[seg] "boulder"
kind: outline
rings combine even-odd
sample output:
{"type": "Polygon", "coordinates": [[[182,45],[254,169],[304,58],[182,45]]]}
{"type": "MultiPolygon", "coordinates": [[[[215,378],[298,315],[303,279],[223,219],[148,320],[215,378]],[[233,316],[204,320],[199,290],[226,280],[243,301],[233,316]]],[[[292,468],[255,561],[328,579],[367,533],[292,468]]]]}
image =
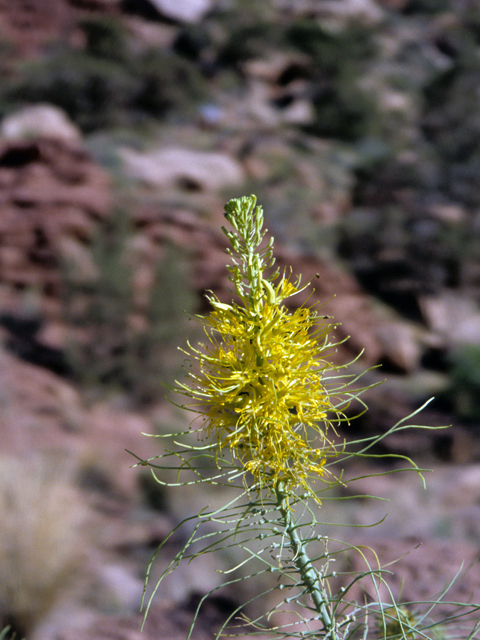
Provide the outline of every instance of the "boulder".
{"type": "Polygon", "coordinates": [[[199,22],[213,6],[213,0],[149,0],[150,2],[161,15],[176,21],[191,23],[199,22]]]}
{"type": "Polygon", "coordinates": [[[480,344],[480,313],[474,300],[451,290],[445,290],[434,296],[421,296],[420,303],[422,314],[429,327],[443,338],[447,344],[459,344],[463,343],[480,344]]]}
{"type": "Polygon", "coordinates": [[[200,151],[178,147],[170,147],[144,152],[140,152],[127,148],[120,149],[120,154],[123,160],[125,173],[130,177],[150,186],[160,188],[168,188],[177,187],[189,190],[208,191],[217,191],[228,186],[241,184],[244,179],[244,171],[240,164],[231,156],[222,152],[208,151],[200,151]]]}
{"type": "Polygon", "coordinates": [[[0,133],[2,137],[8,140],[26,140],[38,137],[45,137],[53,139],[57,139],[72,143],[80,143],[82,138],[80,130],[72,123],[65,112],[61,109],[55,106],[48,104],[37,104],[25,107],[6,116],[3,120],[0,127],[0,133]]]}

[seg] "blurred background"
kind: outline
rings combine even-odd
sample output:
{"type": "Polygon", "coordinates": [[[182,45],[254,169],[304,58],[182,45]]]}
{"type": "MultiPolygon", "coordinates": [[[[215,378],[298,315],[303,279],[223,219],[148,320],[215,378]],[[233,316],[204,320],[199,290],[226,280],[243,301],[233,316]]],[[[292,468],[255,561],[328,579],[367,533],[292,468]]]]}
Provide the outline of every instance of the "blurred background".
{"type": "MultiPolygon", "coordinates": [[[[0,0],[0,629],[8,623],[19,638],[58,639],[138,638],[143,577],[152,552],[178,521],[222,497],[181,489],[175,494],[156,485],[147,472],[129,468],[136,461],[124,449],[149,458],[161,452],[159,442],[141,435],[185,429],[191,417],[167,402],[163,385],[182,375],[180,345],[200,335],[189,314],[209,311],[203,295],[209,289],[228,302],[223,210],[225,200],[254,192],[265,209],[267,229],[275,236],[277,263],[314,282],[314,298],[339,323],[338,362],[349,362],[365,349],[354,371],[382,365],[367,374],[368,382],[386,381],[367,394],[370,411],[352,424],[345,438],[381,433],[433,396],[417,423],[432,426],[452,425],[448,430],[405,432],[383,443],[381,453],[402,453],[435,472],[427,475],[427,491],[413,474],[367,479],[355,485],[355,492],[390,498],[389,504],[366,499],[324,504],[326,522],[365,525],[389,517],[376,529],[342,529],[341,535],[357,542],[374,540],[380,557],[388,561],[410,552],[396,566],[394,579],[406,599],[431,597],[479,555],[480,511],[480,4],[475,0],[10,0],[0,0]]],[[[229,556],[187,568],[159,592],[142,637],[183,638],[199,598],[222,579],[214,570],[233,561],[229,556]]],[[[214,599],[202,614],[196,637],[205,639],[242,598],[242,588],[214,599]]],[[[480,570],[475,565],[452,586],[452,599],[480,601],[480,570]]],[[[182,540],[182,534],[168,544],[158,566],[163,567],[182,540]]],[[[370,470],[354,467],[346,473],[363,475],[370,470]]]]}

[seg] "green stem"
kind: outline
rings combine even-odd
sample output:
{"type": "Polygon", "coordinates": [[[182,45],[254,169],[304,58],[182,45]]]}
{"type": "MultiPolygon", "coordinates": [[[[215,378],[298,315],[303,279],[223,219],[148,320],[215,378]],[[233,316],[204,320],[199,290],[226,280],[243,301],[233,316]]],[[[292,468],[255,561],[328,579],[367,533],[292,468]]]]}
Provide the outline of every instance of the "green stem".
{"type": "Polygon", "coordinates": [[[306,588],[314,604],[316,610],[323,625],[324,631],[329,634],[330,640],[337,640],[335,625],[328,607],[328,597],[326,592],[322,585],[321,577],[319,573],[315,568],[306,552],[306,544],[299,535],[298,528],[288,505],[288,494],[285,490],[284,484],[280,481],[276,487],[275,491],[277,500],[277,506],[285,524],[285,529],[291,544],[293,555],[293,561],[300,574],[302,581],[306,588]]]}

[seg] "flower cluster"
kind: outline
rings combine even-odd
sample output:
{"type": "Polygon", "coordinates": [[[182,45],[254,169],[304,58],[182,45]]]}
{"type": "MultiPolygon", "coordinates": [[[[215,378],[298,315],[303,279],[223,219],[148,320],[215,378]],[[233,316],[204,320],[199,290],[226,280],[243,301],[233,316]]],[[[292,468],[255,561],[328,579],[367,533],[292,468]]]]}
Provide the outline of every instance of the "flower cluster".
{"type": "Polygon", "coordinates": [[[204,422],[201,430],[210,442],[215,442],[219,453],[230,449],[231,456],[253,475],[257,486],[274,488],[280,481],[288,487],[302,486],[308,489],[310,476],[324,476],[326,459],[336,451],[329,439],[333,421],[339,420],[339,415],[324,381],[325,373],[335,367],[326,359],[332,346],[327,339],[334,327],[313,308],[303,306],[292,311],[284,304],[285,300],[303,290],[299,281],[294,282],[276,273],[264,279],[265,257],[271,265],[270,243],[266,253],[257,250],[265,232],[259,233],[259,217],[262,223],[261,211],[253,197],[231,201],[226,207],[227,218],[237,230],[237,235],[224,231],[231,240],[234,266],[230,268],[239,302],[223,303],[213,296],[208,297],[214,310],[203,321],[208,341],[189,351],[192,363],[187,382],[179,385],[178,390],[196,401],[190,408],[199,412],[204,422]],[[257,234],[251,226],[256,223],[257,234]]]}
{"type": "MultiPolygon", "coordinates": [[[[337,370],[345,368],[331,363],[335,345],[330,338],[335,327],[313,304],[291,305],[288,300],[306,289],[299,281],[273,270],[273,238],[266,242],[262,211],[253,195],[228,202],[224,213],[233,230],[222,229],[229,240],[230,278],[235,296],[228,304],[209,294],[212,311],[202,319],[206,340],[195,347],[188,345],[189,365],[185,382],[177,382],[175,389],[190,399],[189,408],[198,414],[201,425],[195,431],[202,441],[193,445],[187,431],[157,435],[166,442],[159,456],[138,463],[151,466],[156,480],[165,487],[204,484],[226,484],[242,477],[244,485],[235,484],[236,498],[189,515],[163,539],[156,554],[184,524],[189,532],[184,545],[166,565],[152,593],[183,561],[191,563],[207,554],[229,553],[233,547],[239,555],[235,567],[220,572],[226,576],[224,586],[239,586],[248,577],[271,575],[272,580],[258,596],[249,597],[248,604],[267,594],[274,606],[250,621],[241,606],[234,609],[215,635],[216,640],[226,636],[239,638],[265,631],[268,637],[335,640],[353,640],[360,637],[406,640],[446,638],[444,624],[452,624],[450,636],[472,639],[479,628],[480,605],[454,605],[442,623],[432,620],[432,611],[445,595],[452,582],[434,602],[396,604],[375,552],[365,553],[365,548],[335,540],[335,554],[328,553],[328,535],[320,535],[316,512],[309,504],[319,505],[322,486],[314,486],[315,479],[327,484],[350,483],[365,477],[341,479],[329,473],[333,462],[338,469],[353,458],[383,457],[370,451],[388,435],[417,425],[406,424],[423,406],[377,437],[360,438],[348,443],[340,441],[334,428],[347,419],[344,412],[352,400],[367,409],[360,396],[364,390],[353,384],[362,375],[338,374],[337,370]],[[330,580],[336,575],[329,566],[344,551],[350,561],[357,552],[365,564],[365,571],[341,572],[338,592],[330,580]],[[457,618],[467,622],[466,635],[457,633],[457,618]],[[283,591],[278,598],[271,597],[276,588],[283,591]],[[216,461],[218,469],[212,472],[211,462],[216,461]],[[355,591],[361,594],[360,604],[355,599],[355,591]],[[167,480],[174,468],[175,480],[167,480]]],[[[423,478],[420,468],[407,456],[388,453],[384,457],[402,460],[402,465],[372,473],[370,477],[412,468],[423,478]]],[[[203,603],[222,587],[216,586],[201,597],[186,639],[190,640],[203,603]]]]}

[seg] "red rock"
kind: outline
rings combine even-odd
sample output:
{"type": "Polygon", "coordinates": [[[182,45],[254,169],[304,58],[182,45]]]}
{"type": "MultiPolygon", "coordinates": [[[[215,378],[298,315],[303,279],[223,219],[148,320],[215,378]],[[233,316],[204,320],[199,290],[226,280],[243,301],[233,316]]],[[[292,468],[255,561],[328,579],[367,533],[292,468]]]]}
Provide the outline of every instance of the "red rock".
{"type": "Polygon", "coordinates": [[[0,182],[4,181],[0,193],[0,284],[16,287],[37,287],[40,295],[52,289],[59,295],[60,289],[60,276],[59,261],[66,239],[87,242],[92,236],[98,219],[109,215],[111,204],[110,177],[92,161],[87,152],[76,144],[42,138],[28,141],[0,141],[0,182]]]}
{"type": "Polygon", "coordinates": [[[17,53],[23,56],[33,56],[42,50],[46,43],[59,38],[64,38],[74,26],[73,19],[74,15],[71,8],[65,0],[19,0],[0,0],[0,23],[2,27],[2,38],[13,44],[17,53]]]}

